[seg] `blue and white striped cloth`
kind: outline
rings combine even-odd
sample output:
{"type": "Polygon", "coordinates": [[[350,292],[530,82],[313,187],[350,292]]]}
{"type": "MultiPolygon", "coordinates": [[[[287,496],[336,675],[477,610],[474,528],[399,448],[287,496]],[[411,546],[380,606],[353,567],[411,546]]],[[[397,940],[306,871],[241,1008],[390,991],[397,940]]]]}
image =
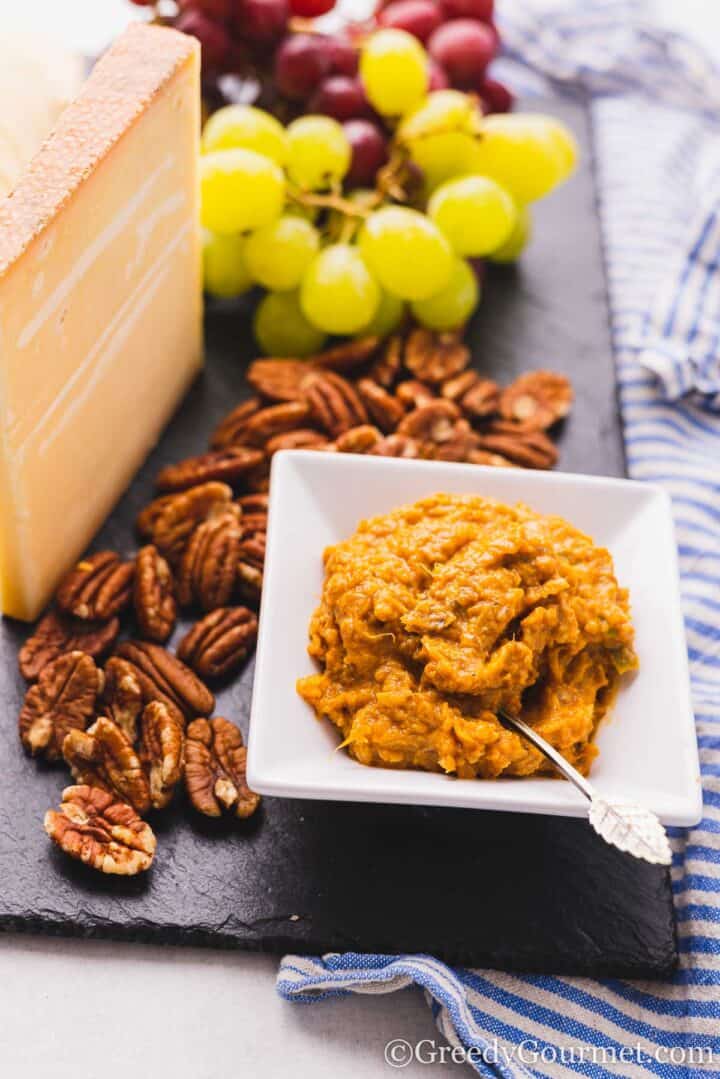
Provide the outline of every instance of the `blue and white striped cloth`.
{"type": "Polygon", "coordinates": [[[720,359],[720,73],[711,61],[682,38],[653,29],[644,4],[617,0],[576,0],[537,16],[537,4],[502,21],[509,59],[524,89],[540,75],[558,89],[590,93],[615,353],[630,475],[664,485],[672,497],[680,552],[684,605],[704,788],[704,817],[696,829],[673,829],[673,880],[679,929],[681,967],[671,984],[518,975],[449,967],[428,956],[331,955],[315,959],[287,956],[278,973],[278,990],[285,998],[307,1002],[350,992],[389,992],[413,984],[422,985],[441,1033],[453,1044],[473,1049],[468,1058],[479,1074],[490,1076],[564,1075],[681,1077],[720,1074],[720,359]],[[683,1049],[697,1055],[680,1060],[683,1049]]]}

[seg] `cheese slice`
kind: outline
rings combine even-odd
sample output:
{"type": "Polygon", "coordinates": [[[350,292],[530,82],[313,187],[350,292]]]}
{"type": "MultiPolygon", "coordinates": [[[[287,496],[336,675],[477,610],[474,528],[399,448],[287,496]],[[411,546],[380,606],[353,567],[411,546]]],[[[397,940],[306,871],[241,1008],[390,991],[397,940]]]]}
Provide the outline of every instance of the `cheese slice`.
{"type": "Polygon", "coordinates": [[[33,620],[48,600],[60,576],[80,556],[150,450],[202,362],[201,256],[198,220],[199,52],[195,39],[165,28],[134,23],[97,64],[79,96],[66,110],[12,193],[0,203],[0,600],[4,614],[33,620]]]}

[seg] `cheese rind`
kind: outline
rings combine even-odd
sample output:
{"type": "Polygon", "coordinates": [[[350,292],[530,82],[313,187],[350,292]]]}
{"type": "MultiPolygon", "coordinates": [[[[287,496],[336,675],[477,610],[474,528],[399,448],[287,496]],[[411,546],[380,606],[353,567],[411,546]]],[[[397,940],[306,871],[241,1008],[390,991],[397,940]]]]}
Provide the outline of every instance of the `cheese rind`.
{"type": "Polygon", "coordinates": [[[194,39],[167,29],[135,23],[98,63],[78,98],[65,112],[18,186],[0,206],[0,592],[3,612],[25,620],[37,617],[63,572],[79,557],[147,454],[200,366],[202,354],[201,264],[198,219],[197,142],[199,134],[199,54],[194,39]]]}

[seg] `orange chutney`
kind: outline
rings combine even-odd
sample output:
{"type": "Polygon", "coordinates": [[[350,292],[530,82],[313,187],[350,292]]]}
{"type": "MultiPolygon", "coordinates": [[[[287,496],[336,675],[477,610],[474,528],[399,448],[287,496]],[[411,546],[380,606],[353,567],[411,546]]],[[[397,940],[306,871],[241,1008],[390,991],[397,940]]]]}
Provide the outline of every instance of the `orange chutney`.
{"type": "Polygon", "coordinates": [[[361,523],[355,535],[324,552],[325,577],[321,601],[311,620],[309,650],[322,672],[299,680],[298,691],[320,717],[328,718],[339,730],[350,755],[366,765],[441,771],[463,777],[525,776],[552,769],[538,752],[500,724],[495,714],[501,707],[522,716],[584,773],[597,753],[592,739],[613,698],[622,673],[637,667],[627,590],[618,587],[610,554],[561,518],[541,515],[522,505],[511,507],[483,497],[440,494],[361,523]]]}

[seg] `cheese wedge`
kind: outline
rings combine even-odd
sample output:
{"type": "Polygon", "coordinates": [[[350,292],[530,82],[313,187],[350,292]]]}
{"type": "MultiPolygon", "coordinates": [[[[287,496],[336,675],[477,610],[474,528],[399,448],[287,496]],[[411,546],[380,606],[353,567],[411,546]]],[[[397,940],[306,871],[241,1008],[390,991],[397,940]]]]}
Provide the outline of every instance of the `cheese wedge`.
{"type": "Polygon", "coordinates": [[[196,40],[169,29],[134,23],[97,64],[77,99],[69,106],[11,194],[0,203],[0,601],[3,613],[27,620],[37,617],[61,576],[82,553],[148,453],[202,362],[202,314],[197,162],[199,127],[199,50],[196,40]]]}

